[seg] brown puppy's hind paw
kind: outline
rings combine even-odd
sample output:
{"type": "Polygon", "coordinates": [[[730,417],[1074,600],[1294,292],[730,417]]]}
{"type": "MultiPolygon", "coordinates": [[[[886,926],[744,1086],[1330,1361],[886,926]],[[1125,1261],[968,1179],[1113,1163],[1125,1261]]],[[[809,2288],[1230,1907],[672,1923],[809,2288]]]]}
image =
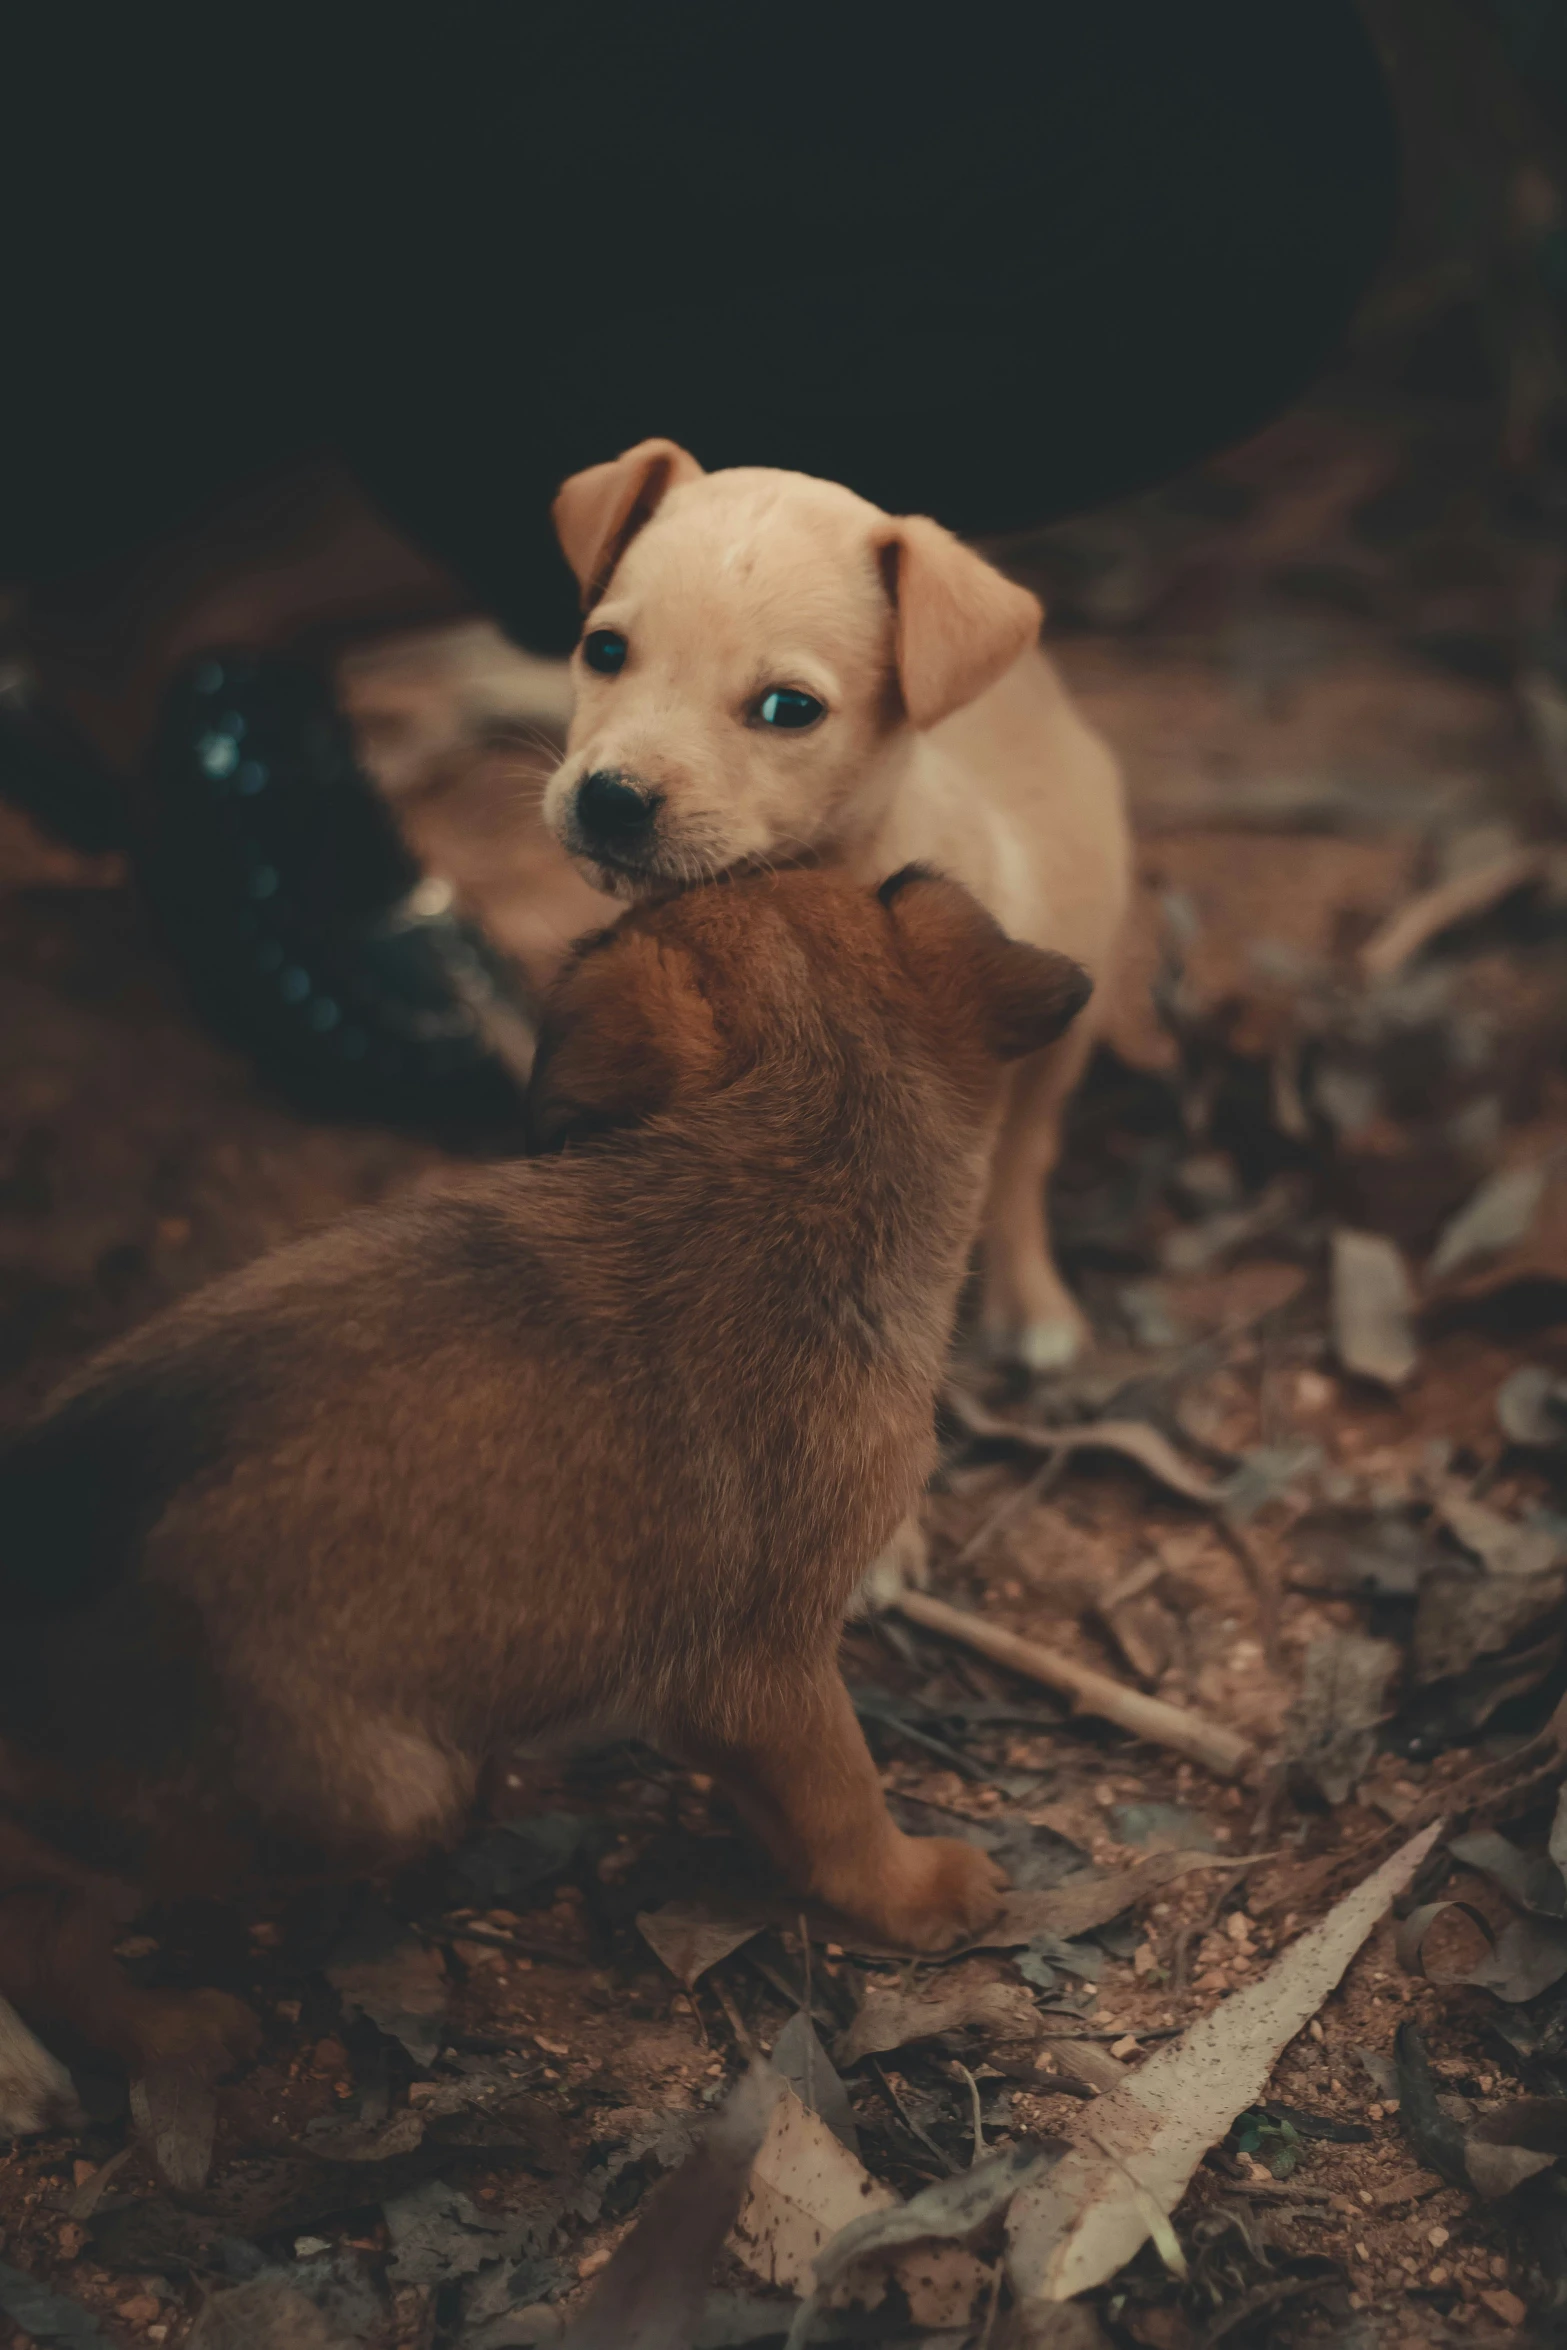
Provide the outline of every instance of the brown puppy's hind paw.
{"type": "Polygon", "coordinates": [[[203,2078],[214,2081],[254,2060],[260,2049],[262,2035],[259,2020],[245,2001],[212,1987],[188,1992],[149,1992],[142,1995],[128,2021],[129,2059],[137,2071],[146,2072],[165,2066],[186,2066],[203,2078]]]}

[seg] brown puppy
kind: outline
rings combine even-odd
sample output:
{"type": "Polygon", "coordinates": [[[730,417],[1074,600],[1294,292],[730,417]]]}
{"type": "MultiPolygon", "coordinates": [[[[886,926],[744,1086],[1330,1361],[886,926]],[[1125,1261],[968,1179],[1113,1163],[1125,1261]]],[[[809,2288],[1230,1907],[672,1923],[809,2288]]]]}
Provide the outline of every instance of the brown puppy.
{"type": "Polygon", "coordinates": [[[238,1887],[259,1866],[368,1869],[409,1858],[459,1832],[484,1761],[506,1741],[592,1725],[635,1733],[718,1776],[793,1880],[898,1943],[939,1948],[982,1924],[997,1900],[993,1866],[965,1843],[906,1838],[892,1825],[834,1660],[844,1608],[863,1566],[912,1504],[931,1462],[933,1400],[1009,1064],[1057,1037],[1087,997],[1085,976],[1064,958],[1010,942],[957,884],[914,873],[873,894],[840,877],[796,872],[717,885],[637,910],[581,949],[553,991],[533,1083],[540,1157],[336,1226],[202,1292],[95,1361],[0,1463],[0,1993],[38,2020],[62,2019],[138,2064],[174,2050],[212,2064],[247,2037],[247,2012],[215,1993],[161,2000],[128,1985],[109,1952],[127,1905],[108,1879],[151,1893],[238,1887]]]}

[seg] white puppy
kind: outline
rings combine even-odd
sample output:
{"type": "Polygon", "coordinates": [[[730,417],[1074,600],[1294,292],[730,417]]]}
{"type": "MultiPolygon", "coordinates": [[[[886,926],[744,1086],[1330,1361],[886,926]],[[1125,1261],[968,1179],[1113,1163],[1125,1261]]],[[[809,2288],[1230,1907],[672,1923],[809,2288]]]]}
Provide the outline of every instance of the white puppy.
{"type": "MultiPolygon", "coordinates": [[[[915,860],[962,880],[1012,936],[1071,955],[1102,983],[1114,956],[1129,889],[1129,843],[1119,773],[1109,749],[1077,713],[1039,643],[1039,603],[930,519],[890,516],[839,485],[777,470],[738,469],[709,474],[671,441],[650,440],[565,482],[553,509],[560,542],[581,586],[587,626],[574,661],[576,704],[565,756],[543,801],[546,822],[589,880],[619,896],[810,850],[872,882],[915,860]]],[[[1078,1348],[1085,1325],[1052,1260],[1045,1201],[1065,1101],[1093,1045],[1093,1007],[1054,1048],[1019,1066],[995,1163],[985,1239],[984,1332],[993,1351],[1040,1370],[1062,1366],[1078,1348]]]]}

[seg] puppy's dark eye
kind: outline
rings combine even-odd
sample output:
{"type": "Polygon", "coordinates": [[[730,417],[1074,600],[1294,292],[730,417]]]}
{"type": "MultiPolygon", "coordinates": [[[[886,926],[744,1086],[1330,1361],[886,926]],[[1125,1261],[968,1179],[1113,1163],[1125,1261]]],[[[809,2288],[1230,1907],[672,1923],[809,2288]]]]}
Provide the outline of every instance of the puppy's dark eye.
{"type": "Polygon", "coordinates": [[[825,706],[819,699],[805,692],[793,689],[776,688],[766,691],[757,706],[757,716],[763,725],[785,729],[798,730],[813,726],[825,713],[825,706]]]}
{"type": "Polygon", "coordinates": [[[589,632],[583,643],[583,657],[588,667],[596,672],[607,675],[618,674],[624,667],[628,650],[627,640],[620,632],[609,629],[601,629],[589,632]]]}

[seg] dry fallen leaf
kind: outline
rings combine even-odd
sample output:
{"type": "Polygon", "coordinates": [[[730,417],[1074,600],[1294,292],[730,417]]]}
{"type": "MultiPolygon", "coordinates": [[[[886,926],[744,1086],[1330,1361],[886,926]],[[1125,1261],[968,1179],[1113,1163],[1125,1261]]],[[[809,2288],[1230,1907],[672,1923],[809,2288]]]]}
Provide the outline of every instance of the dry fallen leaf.
{"type": "Polygon", "coordinates": [[[211,2296],[188,2337],[189,2350],[352,2350],[353,2337],[331,2324],[321,2310],[283,2276],[270,2274],[211,2296]]]}
{"type": "Polygon", "coordinates": [[[1096,1877],[1081,1876],[1050,1890],[1012,1893],[1007,1897],[1000,1920],[980,1938],[979,1947],[1007,1949],[1051,1933],[1069,1941],[1106,1923],[1190,1872],[1245,1865],[1206,1851],[1158,1852],[1131,1867],[1096,1877]]]}
{"type": "Polygon", "coordinates": [[[1077,1451],[1109,1450],[1133,1461],[1161,1484],[1185,1498],[1213,1507],[1223,1500],[1222,1488],[1196,1471],[1167,1438],[1149,1424],[1136,1420],[1105,1420],[1060,1427],[1048,1427],[995,1415],[955,1385],[949,1385],[944,1400],[971,1435],[1012,1441],[1025,1449],[1062,1457],[1077,1451]]]}
{"type": "Polygon", "coordinates": [[[1037,2304],[1014,2307],[995,2341],[995,2350],[1114,2350],[1094,2307],[1085,2303],[1037,2304]]]}
{"type": "Polygon", "coordinates": [[[1525,1238],[1533,1224],[1546,1187],[1547,1169],[1537,1165],[1505,1169],[1488,1178],[1441,1231],[1426,1274],[1434,1283],[1451,1277],[1477,1258],[1499,1254],[1525,1238]]]}
{"type": "Polygon", "coordinates": [[[0,2312],[43,2350],[113,2350],[109,2340],[87,2308],[23,2272],[0,2262],[0,2312]]]}
{"type": "Polygon", "coordinates": [[[772,2047],[771,2064],[811,2111],[820,2116],[851,2153],[858,2153],[858,2132],[847,2090],[817,2034],[803,2007],[786,2023],[772,2047]]]}
{"type": "Polygon", "coordinates": [[[1515,1370],[1498,1388],[1495,1407],[1498,1424],[1511,1442],[1531,1448],[1556,1448],[1567,1444],[1567,1382],[1549,1369],[1531,1365],[1515,1370]]]}
{"type": "Polygon", "coordinates": [[[1441,1519],[1460,1544],[1496,1576],[1525,1578],[1543,1575],[1559,1564],[1564,1550],[1560,1532],[1548,1524],[1518,1523],[1464,1494],[1444,1494],[1438,1506],[1441,1519]]]}
{"type": "MultiPolygon", "coordinates": [[[[816,2114],[808,2112],[791,2090],[784,2088],[755,2161],[745,2201],[730,2241],[742,2261],[767,2283],[789,2287],[805,2295],[814,2291],[816,2259],[852,2220],[898,2207],[897,2195],[874,2179],[816,2114]]],[[[942,2325],[953,2309],[968,2310],[984,2276],[978,2264],[958,2246],[949,2244],[899,2256],[892,2267],[916,2325],[942,2325]]],[[[875,2306],[884,2296],[885,2278],[874,2265],[863,2276],[841,2282],[832,2296],[875,2306]]]]}
{"type": "Polygon", "coordinates": [[[1529,2001],[1567,1973],[1567,1925],[1534,1915],[1512,1919],[1500,1932],[1481,1962],[1467,1971],[1433,1973],[1423,1965],[1423,1945],[1432,1925],[1445,1912],[1456,1910],[1468,1915],[1490,1939],[1489,1921],[1468,1902],[1443,1899],[1421,1906],[1402,1921],[1396,1941],[1397,1958],[1407,1971],[1442,1985],[1466,1984],[1485,1989],[1511,2005],[1529,2001]]]}
{"type": "Polygon", "coordinates": [[[417,2064],[430,2064],[441,2047],[449,1993],[441,1952],[422,1943],[386,1918],[374,1917],[341,1944],[323,1971],[341,1997],[347,2014],[362,2014],[381,2031],[398,2040],[417,2064]]]}
{"type": "Polygon", "coordinates": [[[1022,1986],[992,1982],[958,1983],[940,1977],[919,1990],[908,1992],[872,1985],[850,2027],[836,2043],[839,2062],[850,2067],[867,2056],[882,2053],[950,2031],[971,2027],[987,2028],[993,2036],[1014,2040],[1038,2036],[1043,2026],[1033,1996],[1022,1986]]]}
{"type": "Polygon", "coordinates": [[[1478,2194],[1486,2201],[1497,2201],[1512,2193],[1529,2179],[1554,2166],[1557,2156],[1512,2144],[1494,2145],[1472,2139],[1466,2147],[1466,2164],[1468,2175],[1478,2194]]]}
{"type": "MultiPolygon", "coordinates": [[[[1481,1659],[1501,1655],[1537,1628],[1555,1622],[1567,1587],[1567,1575],[1558,1567],[1543,1573],[1485,1573],[1455,1558],[1434,1568],[1424,1577],[1417,1602],[1411,1648],[1414,1680],[1422,1686],[1464,1674],[1481,1659]]],[[[1549,1657],[1539,1671],[1549,1670],[1549,1657]]]]}
{"type": "Polygon", "coordinates": [[[773,2123],[777,2101],[790,2095],[777,2074],[757,2062],[734,2089],[695,2150],[651,2200],[610,2261],[587,2307],[561,2339],[561,2350],[688,2350],[702,2313],[710,2274],[745,2193],[747,2178],[773,2123]]]}
{"type": "MultiPolygon", "coordinates": [[[[969,2171],[939,2182],[903,2204],[871,2212],[846,2226],[816,2261],[816,2295],[827,2296],[858,2271],[895,2260],[917,2322],[927,2326],[965,2326],[986,2273],[973,2259],[952,2258],[953,2247],[973,2245],[985,2234],[1022,2185],[1050,2160],[1033,2147],[1017,2147],[986,2156],[969,2171]]],[[[811,2339],[815,2295],[797,2317],[790,2342],[811,2339]]]]}
{"type": "Polygon", "coordinates": [[[1489,910],[1511,893],[1543,878],[1549,870],[1550,856],[1546,849],[1534,844],[1511,848],[1481,864],[1448,876],[1387,917],[1360,949],[1359,960],[1363,974],[1373,982],[1388,980],[1445,929],[1489,910]]]}
{"type": "Polygon", "coordinates": [[[849,2221],[898,2202],[892,2190],[876,2182],[818,2115],[810,2113],[792,2091],[785,2086],[771,2110],[770,2122],[752,2168],[748,2192],[733,2229],[738,2256],[765,2282],[790,2287],[805,2294],[811,2289],[816,2258],[849,2221]]]}
{"type": "Polygon", "coordinates": [[[636,1921],[639,1932],[668,1970],[690,1991],[703,1974],[761,1931],[765,1920],[737,1911],[727,1912],[696,1901],[666,1903],[657,1911],[638,1914],[636,1921]]]}
{"type": "Polygon", "coordinates": [[[1457,1861],[1490,1877],[1519,1906],[1545,1916],[1559,1918],[1567,1915],[1567,1885],[1555,1860],[1545,1855],[1528,1855],[1497,1831],[1481,1828],[1449,1839],[1449,1850],[1457,1861]]]}
{"type": "Polygon", "coordinates": [[[1370,1639],[1358,1632],[1332,1632],[1311,1643],[1304,1656],[1298,1694],[1286,1717],[1284,1759],[1293,1777],[1304,1777],[1334,1806],[1345,1802],[1368,1768],[1375,1747],[1376,1731],[1386,1714],[1385,1691],[1399,1663],[1399,1651],[1392,1643],[1370,1639]]]}
{"type": "MultiPolygon", "coordinates": [[[[971,1942],[941,1955],[945,1962],[971,1955],[974,1951],[1015,1949],[1049,1935],[1068,1941],[1093,1931],[1190,1872],[1247,1865],[1245,1856],[1233,1860],[1202,1851],[1160,1852],[1129,1868],[1097,1875],[1086,1871],[1053,1888],[1009,1892],[997,1920],[971,1942]]],[[[907,1958],[907,1951],[857,1935],[851,1921],[837,1920],[832,1923],[833,1936],[857,1956],[876,1958],[907,1958]]]]}
{"type": "Polygon", "coordinates": [[[1339,1361],[1347,1371],[1396,1389],[1413,1373],[1419,1356],[1413,1326],[1414,1295],[1404,1260],[1395,1243],[1379,1234],[1340,1229],[1332,1235],[1331,1299],[1334,1342],[1339,1361]]]}
{"type": "Polygon", "coordinates": [[[161,2176],[177,2193],[195,2194],[204,2186],[210,2169],[217,2118],[217,2092],[211,2080],[191,2066],[166,2065],[132,2081],[129,2090],[130,2111],[136,2134],[147,2150],[161,2176]]]}
{"type": "Polygon", "coordinates": [[[1567,1883],[1567,1782],[1563,1783],[1558,1795],[1547,1847],[1549,1856],[1567,1883]]]}
{"type": "Polygon", "coordinates": [[[1277,2053],[1314,2015],[1393,1898],[1409,1883],[1442,1831],[1437,1821],[1408,1843],[1304,1935],[1262,1976],[1152,2056],[1121,2086],[1086,2109],[1071,2150],[1052,2171],[1019,2192],[1007,2223],[1013,2284],[1021,2300],[1061,2301],[1095,2287],[1130,2259],[1151,2231],[1150,2213],[1171,2213],[1203,2155],[1224,2136],[1238,2112],[1261,2097],[1277,2053]]]}

